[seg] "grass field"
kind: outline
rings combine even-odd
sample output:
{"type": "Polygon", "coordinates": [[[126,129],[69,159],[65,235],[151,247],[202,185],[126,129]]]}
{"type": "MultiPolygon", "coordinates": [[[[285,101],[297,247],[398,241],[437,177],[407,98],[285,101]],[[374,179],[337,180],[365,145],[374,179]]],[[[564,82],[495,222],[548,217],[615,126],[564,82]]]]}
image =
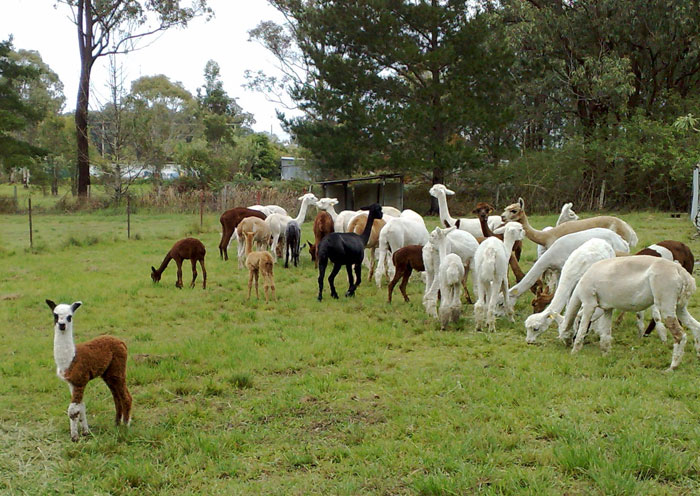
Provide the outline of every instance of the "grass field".
{"type": "MultiPolygon", "coordinates": [[[[207,215],[200,233],[198,216],[140,214],[132,217],[132,239],[127,241],[125,216],[98,213],[34,217],[35,251],[28,251],[28,225],[26,216],[0,216],[0,391],[0,494],[136,494],[140,495],[243,494],[535,494],[539,495],[638,494],[700,494],[700,363],[689,341],[681,368],[667,375],[672,350],[655,336],[639,340],[631,314],[614,330],[612,352],[603,357],[593,336],[580,354],[572,356],[549,329],[534,347],[525,344],[523,322],[530,309],[528,297],[519,299],[515,325],[501,318],[496,334],[474,332],[471,307],[465,306],[462,321],[444,331],[426,315],[420,303],[423,286],[418,277],[409,284],[410,304],[398,297],[388,306],[385,288],[377,290],[363,269],[363,281],[354,299],[316,299],[316,274],[306,251],[300,268],[275,267],[278,302],[246,301],[247,273],[237,269],[235,258],[225,263],[218,259],[219,216],[207,215]],[[53,322],[45,298],[61,302],[83,301],[73,328],[78,342],[107,332],[125,340],[129,346],[128,383],[134,399],[132,427],[113,427],[114,406],[106,386],[97,379],[86,390],[86,405],[93,436],[71,443],[66,413],[69,390],[56,376],[53,358],[53,322]],[[207,246],[208,289],[176,289],[174,264],[166,270],[160,285],[152,285],[148,267],[159,264],[174,241],[186,235],[197,235],[207,246]]],[[[687,219],[673,219],[664,213],[638,213],[622,216],[638,231],[641,246],[665,239],[680,239],[700,255],[700,242],[689,238],[694,231],[687,219]]],[[[534,244],[525,242],[525,270],[534,258],[534,244]]],[[[555,216],[531,218],[535,226],[552,225],[555,216]]],[[[693,296],[690,312],[700,318],[700,294],[693,296]]],[[[342,295],[348,283],[343,270],[336,281],[342,295]]],[[[310,239],[310,223],[305,223],[305,239],[310,239]]]]}

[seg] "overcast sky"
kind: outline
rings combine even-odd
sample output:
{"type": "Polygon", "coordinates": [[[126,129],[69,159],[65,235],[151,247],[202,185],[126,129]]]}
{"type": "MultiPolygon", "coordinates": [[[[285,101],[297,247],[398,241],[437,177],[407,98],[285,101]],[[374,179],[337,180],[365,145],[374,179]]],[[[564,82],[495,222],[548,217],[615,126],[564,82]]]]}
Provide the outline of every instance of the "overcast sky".
{"type": "MultiPolygon", "coordinates": [[[[244,110],[254,115],[256,122],[252,127],[257,131],[271,131],[286,139],[275,116],[276,105],[267,101],[263,95],[243,88],[245,70],[274,72],[274,58],[259,44],[248,41],[248,31],[264,20],[283,21],[282,16],[264,0],[209,0],[208,4],[214,9],[215,17],[207,23],[202,19],[193,20],[186,29],[174,29],[147,39],[148,47],[117,58],[117,64],[122,64],[128,90],[132,81],[142,76],[164,74],[172,81],[180,81],[188,91],[196,96],[196,89],[204,84],[204,68],[207,60],[215,60],[221,67],[221,79],[229,96],[234,97],[244,110]]],[[[5,40],[12,34],[14,49],[37,50],[43,59],[60,78],[64,85],[66,104],[65,110],[74,110],[79,76],[79,57],[77,43],[77,29],[70,19],[70,10],[62,3],[55,8],[56,0],[2,0],[2,12],[0,19],[0,40],[5,40]]],[[[106,101],[109,58],[101,57],[93,68],[91,81],[94,95],[106,101]]]]}

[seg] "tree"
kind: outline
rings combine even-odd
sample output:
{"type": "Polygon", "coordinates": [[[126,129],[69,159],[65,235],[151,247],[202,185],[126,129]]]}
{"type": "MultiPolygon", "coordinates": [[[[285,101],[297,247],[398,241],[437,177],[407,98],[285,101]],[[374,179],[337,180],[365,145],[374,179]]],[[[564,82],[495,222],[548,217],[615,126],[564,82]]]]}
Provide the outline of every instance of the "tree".
{"type": "Polygon", "coordinates": [[[19,63],[13,55],[12,39],[0,42],[0,162],[6,167],[28,164],[35,157],[45,155],[45,150],[33,145],[24,139],[18,137],[19,133],[29,126],[38,122],[43,116],[41,109],[31,106],[22,90],[35,82],[40,78],[40,72],[35,66],[19,63]]]}
{"type": "Polygon", "coordinates": [[[197,97],[200,104],[206,112],[219,116],[224,116],[228,124],[232,127],[242,128],[251,126],[255,121],[252,115],[243,111],[234,98],[230,97],[224,89],[223,84],[220,78],[220,67],[216,61],[209,60],[206,65],[204,71],[205,85],[197,90],[197,97]]]}
{"type": "Polygon", "coordinates": [[[211,15],[212,11],[207,6],[207,0],[191,0],[188,6],[182,6],[180,0],[57,0],[70,7],[78,33],[81,66],[75,116],[77,139],[78,194],[82,197],[87,196],[87,190],[90,182],[89,167],[88,113],[91,70],[97,59],[105,55],[125,53],[134,49],[139,40],[149,35],[175,27],[184,27],[193,18],[203,15],[211,15]]]}
{"type": "MultiPolygon", "coordinates": [[[[301,145],[311,149],[327,168],[338,168],[347,172],[356,169],[377,169],[412,170],[428,176],[433,183],[444,182],[446,175],[475,166],[483,144],[481,135],[500,121],[501,108],[499,90],[502,86],[502,55],[495,46],[488,46],[488,28],[481,13],[472,2],[448,0],[413,1],[405,0],[365,0],[351,3],[290,0],[271,0],[272,4],[290,20],[286,29],[268,24],[261,25],[250,34],[276,55],[285,73],[287,90],[304,114],[302,118],[287,119],[285,123],[301,145]]],[[[262,85],[266,81],[258,74],[257,82],[262,85]]],[[[435,201],[430,210],[438,210],[435,201]]]]}

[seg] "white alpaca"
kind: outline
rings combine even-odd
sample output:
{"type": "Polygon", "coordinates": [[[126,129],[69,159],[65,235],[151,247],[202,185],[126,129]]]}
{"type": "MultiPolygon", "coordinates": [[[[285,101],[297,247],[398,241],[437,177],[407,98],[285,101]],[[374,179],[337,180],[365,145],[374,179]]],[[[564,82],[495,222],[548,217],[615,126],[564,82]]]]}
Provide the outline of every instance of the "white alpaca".
{"type": "Polygon", "coordinates": [[[448,229],[435,228],[430,234],[429,239],[432,246],[437,248],[439,259],[439,267],[437,277],[439,284],[441,298],[441,302],[439,310],[439,317],[441,324],[441,328],[445,329],[450,322],[456,322],[459,318],[461,311],[461,285],[465,275],[465,268],[462,260],[456,253],[448,253],[448,246],[449,242],[447,236],[457,228],[453,227],[448,229]]]}
{"type": "Polygon", "coordinates": [[[506,309],[512,319],[513,312],[509,302],[508,289],[508,263],[515,241],[524,239],[524,228],[518,223],[507,223],[505,228],[503,241],[495,237],[488,237],[478,247],[474,257],[474,271],[473,278],[474,290],[477,300],[474,307],[474,313],[477,330],[481,330],[484,321],[489,331],[495,331],[495,313],[498,294],[503,293],[506,309]]]}
{"type": "Polygon", "coordinates": [[[549,268],[558,274],[568,258],[575,250],[589,240],[595,238],[606,240],[616,252],[629,253],[629,245],[622,237],[609,229],[603,228],[593,228],[563,236],[555,241],[539,260],[532,267],[521,281],[510,289],[509,294],[510,298],[516,298],[528,291],[542,275],[549,268]]]}
{"type": "Polygon", "coordinates": [[[283,215],[288,215],[286,210],[282,207],[277,205],[253,205],[246,208],[260,211],[266,215],[266,217],[271,215],[275,213],[283,215]]]}
{"type": "Polygon", "coordinates": [[[593,228],[607,228],[617,233],[631,245],[629,246],[635,246],[638,241],[635,231],[624,221],[618,218],[610,216],[599,216],[586,219],[567,222],[549,230],[545,231],[540,231],[533,228],[529,223],[525,210],[524,201],[520,197],[518,202],[507,206],[501,217],[507,221],[514,221],[519,222],[523,225],[527,238],[536,243],[543,245],[548,248],[559,238],[565,235],[593,228]]]}
{"type": "MultiPolygon", "coordinates": [[[[454,191],[450,190],[441,184],[434,184],[429,190],[430,195],[438,199],[440,221],[442,225],[455,226],[459,219],[459,229],[466,231],[476,237],[483,237],[483,233],[481,227],[479,219],[473,218],[467,218],[455,219],[450,216],[447,204],[446,195],[455,195],[454,191]]],[[[503,223],[501,216],[489,216],[487,221],[490,229],[495,232],[502,232],[499,228],[503,223]]]]}
{"type": "Polygon", "coordinates": [[[560,280],[553,298],[550,303],[542,312],[533,314],[527,317],[525,324],[527,333],[526,342],[530,344],[534,343],[539,335],[547,330],[553,319],[560,323],[564,319],[560,314],[566,305],[577,283],[589,267],[600,260],[615,258],[615,252],[610,244],[602,239],[595,238],[589,240],[573,251],[564,264],[561,273],[560,280]]]}
{"type": "Polygon", "coordinates": [[[271,250],[273,254],[277,255],[277,246],[280,238],[283,238],[289,221],[294,220],[301,226],[305,220],[307,211],[309,206],[315,204],[319,201],[313,193],[306,193],[297,199],[302,202],[297,217],[293,218],[289,216],[276,213],[272,214],[265,219],[265,221],[268,225],[272,239],[272,243],[271,250]]]}
{"type": "Polygon", "coordinates": [[[71,438],[73,442],[79,440],[79,431],[84,435],[89,434],[85,405],[83,401],[84,390],[90,380],[99,376],[105,381],[112,394],[116,411],[116,424],[123,423],[129,426],[132,398],[126,386],[127,347],[124,342],[112,336],[104,335],[87,342],[75,345],[73,337],[73,314],[83,304],[79,301],[70,304],[56,304],[50,300],[45,301],[52,311],[54,322],[54,356],[57,376],[68,384],[71,394],[71,402],[68,408],[71,438]]]}
{"type": "Polygon", "coordinates": [[[320,210],[328,212],[331,216],[334,222],[334,232],[347,232],[348,226],[352,218],[360,212],[351,210],[345,210],[337,213],[333,207],[340,202],[335,198],[324,197],[316,202],[316,207],[320,210]]]}
{"type": "Polygon", "coordinates": [[[687,337],[680,324],[687,326],[694,335],[696,352],[700,358],[700,324],[690,314],[687,309],[688,301],[696,290],[696,283],[693,277],[680,265],[665,259],[646,255],[618,258],[597,262],[583,275],[572,295],[565,314],[561,337],[568,342],[571,338],[570,329],[580,307],[582,314],[576,335],[572,353],[579,352],[596,308],[602,310],[601,323],[598,327],[601,348],[605,353],[609,350],[611,342],[612,309],[639,312],[653,305],[658,309],[660,319],[671,333],[674,339],[672,359],[669,370],[675,370],[681,362],[687,337]]]}
{"type": "Polygon", "coordinates": [[[381,229],[379,236],[377,256],[378,261],[374,276],[377,287],[381,288],[382,277],[388,273],[388,280],[392,279],[395,273],[395,268],[391,259],[391,254],[396,252],[400,248],[413,244],[424,245],[428,240],[429,234],[422,217],[412,210],[407,209],[402,212],[400,217],[390,220],[385,227],[381,229]]]}
{"type": "MultiPolygon", "coordinates": [[[[429,241],[423,246],[422,253],[425,270],[425,274],[426,284],[423,299],[423,304],[428,314],[438,319],[437,306],[437,298],[440,287],[439,274],[440,261],[438,249],[429,238],[429,241]]],[[[473,261],[474,255],[479,245],[475,238],[468,232],[450,228],[446,233],[446,242],[447,254],[452,253],[458,255],[462,261],[464,268],[463,284],[466,291],[466,283],[467,277],[470,267],[473,267],[473,261]]]]}

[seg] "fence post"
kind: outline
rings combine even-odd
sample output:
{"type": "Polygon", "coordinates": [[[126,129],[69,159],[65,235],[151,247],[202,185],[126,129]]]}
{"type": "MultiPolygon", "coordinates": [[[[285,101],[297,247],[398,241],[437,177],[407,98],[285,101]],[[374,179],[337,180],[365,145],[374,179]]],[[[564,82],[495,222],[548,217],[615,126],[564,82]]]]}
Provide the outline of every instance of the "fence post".
{"type": "Polygon", "coordinates": [[[19,212],[18,195],[17,187],[15,184],[14,189],[14,200],[15,212],[19,212]]]}
{"type": "Polygon", "coordinates": [[[130,205],[130,196],[127,196],[127,236],[129,240],[130,238],[130,212],[131,214],[130,205]]]}
{"type": "Polygon", "coordinates": [[[202,229],[203,225],[203,221],[204,201],[204,190],[202,190],[200,196],[200,230],[202,229]]]}
{"type": "Polygon", "coordinates": [[[31,198],[32,197],[28,198],[28,207],[29,225],[30,247],[33,251],[33,236],[32,215],[32,207],[31,198]]]}

